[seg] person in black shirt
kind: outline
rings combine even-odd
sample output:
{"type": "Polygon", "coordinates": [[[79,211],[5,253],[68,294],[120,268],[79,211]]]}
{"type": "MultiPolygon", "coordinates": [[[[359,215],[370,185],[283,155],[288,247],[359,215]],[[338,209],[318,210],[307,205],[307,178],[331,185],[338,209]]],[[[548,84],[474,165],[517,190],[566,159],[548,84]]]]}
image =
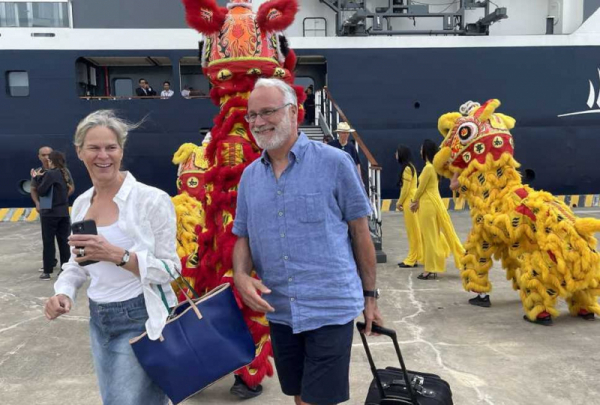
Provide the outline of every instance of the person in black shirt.
{"type": "Polygon", "coordinates": [[[338,140],[335,140],[329,143],[329,145],[335,147],[344,151],[348,153],[352,158],[357,167],[359,175],[362,179],[360,166],[360,162],[357,150],[353,143],[349,142],[350,133],[355,131],[348,123],[344,122],[340,122],[334,132],[338,133],[338,140]]]}
{"type": "Polygon", "coordinates": [[[30,193],[32,199],[35,205],[37,211],[39,214],[39,196],[37,192],[37,182],[35,177],[37,173],[42,173],[49,169],[49,156],[53,149],[48,146],[44,146],[38,149],[38,157],[42,165],[42,166],[35,169],[31,169],[30,174],[32,178],[31,180],[30,193]]]}
{"type": "MultiPolygon", "coordinates": [[[[35,206],[36,211],[40,214],[40,209],[39,196],[37,190],[37,181],[43,177],[37,175],[42,174],[49,169],[49,156],[53,149],[48,146],[42,146],[38,151],[38,157],[42,165],[42,166],[36,168],[32,168],[30,172],[31,177],[30,188],[30,194],[35,206]]],[[[66,169],[68,176],[67,184],[68,188],[68,195],[69,197],[75,192],[75,186],[71,174],[68,169],[66,169]]],[[[57,261],[55,257],[53,267],[56,267],[57,261]]],[[[44,267],[42,266],[39,270],[40,272],[44,272],[44,267]]]]}
{"type": "Polygon", "coordinates": [[[43,280],[50,280],[54,265],[56,252],[55,249],[55,238],[58,244],[61,266],[69,260],[70,256],[70,249],[68,243],[68,239],[70,232],[70,225],[68,197],[70,176],[67,171],[64,154],[58,151],[52,151],[49,156],[49,169],[44,171],[35,172],[32,176],[36,179],[37,187],[37,193],[42,197],[52,195],[52,201],[51,208],[47,209],[40,209],[43,245],[43,260],[44,272],[39,278],[43,280]]]}
{"type": "Polygon", "coordinates": [[[312,84],[305,91],[306,95],[306,99],[303,105],[305,112],[305,121],[306,125],[311,125],[311,126],[315,125],[315,99],[314,88],[312,84]]]}

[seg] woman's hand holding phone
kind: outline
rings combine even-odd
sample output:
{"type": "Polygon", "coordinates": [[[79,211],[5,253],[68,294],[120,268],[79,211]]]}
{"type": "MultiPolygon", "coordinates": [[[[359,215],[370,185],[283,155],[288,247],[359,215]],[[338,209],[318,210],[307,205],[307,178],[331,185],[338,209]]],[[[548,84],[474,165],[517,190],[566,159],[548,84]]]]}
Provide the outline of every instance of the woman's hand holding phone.
{"type": "Polygon", "coordinates": [[[94,262],[103,261],[115,263],[120,263],[124,253],[124,249],[111,245],[102,235],[82,234],[74,234],[69,237],[69,245],[73,247],[72,251],[75,256],[75,260],[78,264],[83,265],[83,263],[91,261],[94,262]],[[85,253],[82,257],[81,253],[85,253]]]}
{"type": "MultiPolygon", "coordinates": [[[[74,222],[71,226],[73,235],[69,239],[76,235],[85,235],[89,236],[98,234],[96,224],[94,220],[83,220],[85,221],[74,222]]],[[[86,256],[85,247],[81,245],[70,245],[76,247],[72,251],[76,258],[76,262],[81,266],[85,266],[96,263],[98,262],[85,257],[86,256]]]]}

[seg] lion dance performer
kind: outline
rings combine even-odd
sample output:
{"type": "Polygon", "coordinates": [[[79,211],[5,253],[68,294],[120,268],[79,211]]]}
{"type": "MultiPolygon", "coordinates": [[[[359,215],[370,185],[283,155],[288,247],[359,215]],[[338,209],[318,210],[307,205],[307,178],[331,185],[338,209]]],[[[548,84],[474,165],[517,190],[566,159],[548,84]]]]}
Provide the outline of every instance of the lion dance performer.
{"type": "Polygon", "coordinates": [[[519,163],[513,158],[514,146],[510,131],[515,125],[514,118],[494,112],[500,105],[500,101],[494,99],[482,104],[469,102],[461,107],[461,112],[446,113],[439,119],[438,127],[445,139],[433,163],[439,173],[452,179],[451,188],[459,190],[471,206],[472,228],[466,246],[467,253],[461,260],[461,275],[465,289],[479,294],[470,300],[471,304],[486,307],[491,305],[487,294],[492,290],[488,275],[493,259],[500,259],[514,288],[519,290],[525,314],[524,319],[542,325],[550,325],[559,313],[555,307],[557,298],[561,297],[567,301],[571,315],[591,321],[600,312],[597,297],[600,293],[600,256],[596,250],[597,242],[593,234],[600,231],[600,221],[592,218],[577,218],[568,206],[547,192],[536,191],[521,182],[521,177],[518,171],[519,163]]]}
{"type": "MultiPolygon", "coordinates": [[[[178,181],[179,194],[174,200],[178,217],[179,233],[179,253],[182,260],[183,276],[191,282],[195,289],[205,292],[225,282],[233,286],[232,253],[236,238],[231,232],[236,208],[237,186],[243,170],[261,154],[244,118],[247,111],[247,101],[257,79],[263,77],[278,78],[293,86],[296,57],[281,32],[292,23],[298,8],[296,0],[271,0],[262,4],[255,14],[252,10],[251,0],[232,0],[226,8],[218,7],[214,0],[183,0],[188,24],[205,36],[200,48],[203,71],[212,84],[211,100],[221,108],[211,132],[212,139],[201,147],[191,144],[184,144],[174,157],[174,163],[180,165],[178,181]]],[[[256,344],[256,358],[251,364],[237,373],[232,393],[244,398],[250,398],[261,393],[260,383],[265,376],[272,376],[273,368],[269,358],[272,354],[268,323],[264,314],[256,312],[245,306],[234,288],[237,300],[256,344]]],[[[305,98],[303,88],[294,85],[300,104],[305,98]]],[[[297,119],[302,122],[304,114],[302,109],[297,119]]]]}

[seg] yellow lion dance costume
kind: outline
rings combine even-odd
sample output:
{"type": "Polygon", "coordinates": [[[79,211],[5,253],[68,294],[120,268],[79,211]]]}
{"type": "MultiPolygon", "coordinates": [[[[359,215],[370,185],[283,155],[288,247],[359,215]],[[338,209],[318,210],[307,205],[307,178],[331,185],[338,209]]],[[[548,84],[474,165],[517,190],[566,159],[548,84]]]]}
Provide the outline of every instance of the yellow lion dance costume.
{"type": "Polygon", "coordinates": [[[461,260],[461,276],[465,290],[480,294],[468,302],[474,305],[489,307],[490,303],[487,293],[492,290],[488,275],[494,259],[500,259],[514,288],[519,290],[525,313],[525,319],[538,324],[550,325],[559,313],[555,307],[557,298],[561,297],[567,301],[571,315],[593,320],[595,314],[600,314],[597,297],[600,293],[600,256],[596,250],[597,241],[592,234],[600,231],[600,221],[592,218],[577,218],[569,207],[549,193],[535,190],[521,183],[521,176],[517,170],[520,165],[513,157],[514,145],[510,131],[516,125],[513,118],[495,112],[501,101],[493,99],[482,105],[470,101],[461,107],[461,111],[446,114],[439,118],[438,129],[445,138],[433,163],[438,173],[452,179],[451,188],[457,189],[470,205],[473,226],[465,246],[466,254],[461,260]]]}

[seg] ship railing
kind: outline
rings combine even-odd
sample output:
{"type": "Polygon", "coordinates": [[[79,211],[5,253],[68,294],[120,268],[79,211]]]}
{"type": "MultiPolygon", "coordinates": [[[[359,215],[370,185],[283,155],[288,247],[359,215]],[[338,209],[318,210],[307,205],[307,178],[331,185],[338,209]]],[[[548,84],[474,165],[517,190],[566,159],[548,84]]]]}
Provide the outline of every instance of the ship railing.
{"type": "Polygon", "coordinates": [[[170,97],[152,96],[90,96],[80,96],[79,99],[84,100],[125,100],[148,99],[162,99],[167,100],[173,98],[196,99],[206,99],[211,98],[207,95],[199,96],[188,96],[186,97],[182,96],[178,97],[174,95],[170,97]]]}
{"type": "Polygon", "coordinates": [[[316,124],[321,130],[323,134],[323,136],[329,136],[334,139],[334,134],[333,134],[329,125],[324,115],[323,115],[318,107],[316,107],[317,109],[316,120],[317,120],[316,124]]]}
{"type": "MultiPolygon", "coordinates": [[[[367,160],[367,176],[368,182],[367,189],[369,198],[373,209],[373,213],[370,219],[370,226],[371,230],[380,241],[382,236],[381,225],[381,211],[382,207],[381,192],[381,167],[372,154],[361,137],[359,132],[351,123],[331,94],[328,88],[324,87],[321,91],[316,92],[315,103],[319,118],[319,125],[328,129],[324,133],[333,133],[339,123],[343,121],[348,123],[356,131],[351,133],[355,143],[361,161],[367,160]]],[[[363,177],[363,172],[360,176],[363,177]]]]}

